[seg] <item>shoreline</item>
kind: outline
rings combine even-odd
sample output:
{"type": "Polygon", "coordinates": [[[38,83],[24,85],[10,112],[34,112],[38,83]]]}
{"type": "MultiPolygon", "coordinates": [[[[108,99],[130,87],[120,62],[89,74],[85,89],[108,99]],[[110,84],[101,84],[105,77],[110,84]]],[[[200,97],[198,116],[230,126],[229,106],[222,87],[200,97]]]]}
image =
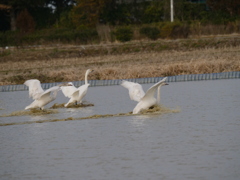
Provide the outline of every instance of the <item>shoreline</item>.
{"type": "MultiPolygon", "coordinates": [[[[197,81],[211,80],[232,79],[240,79],[240,71],[237,71],[233,72],[214,73],[206,74],[196,74],[182,75],[172,76],[168,77],[167,82],[176,82],[197,81]]],[[[90,86],[90,87],[101,86],[108,86],[119,85],[121,81],[121,79],[116,79],[114,80],[89,80],[90,86]]],[[[0,92],[21,91],[28,91],[28,87],[22,84],[18,85],[8,85],[0,86],[0,92]]],[[[149,78],[145,78],[129,79],[125,79],[132,82],[136,82],[142,84],[152,83],[156,83],[165,77],[153,77],[149,78]]],[[[45,83],[41,84],[43,88],[43,89],[47,89],[62,83],[63,82],[56,82],[52,83],[45,83]]],[[[82,81],[76,81],[72,83],[77,87],[80,86],[86,82],[82,81]]]]}

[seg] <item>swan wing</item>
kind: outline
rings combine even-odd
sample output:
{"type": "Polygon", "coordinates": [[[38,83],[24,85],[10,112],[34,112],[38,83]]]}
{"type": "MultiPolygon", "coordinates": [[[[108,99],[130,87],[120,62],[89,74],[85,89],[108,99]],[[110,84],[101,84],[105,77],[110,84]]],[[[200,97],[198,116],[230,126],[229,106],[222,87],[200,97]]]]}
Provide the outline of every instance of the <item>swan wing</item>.
{"type": "Polygon", "coordinates": [[[88,87],[90,84],[85,84],[83,85],[78,88],[79,94],[78,101],[81,102],[83,98],[84,98],[87,93],[88,87]]]}
{"type": "Polygon", "coordinates": [[[29,97],[33,98],[35,100],[41,97],[41,96],[44,92],[44,91],[41,86],[40,81],[36,79],[31,79],[26,81],[25,80],[24,85],[25,85],[29,87],[29,97]]]}
{"type": "Polygon", "coordinates": [[[50,94],[52,92],[54,92],[60,90],[60,87],[58,86],[54,86],[50,88],[45,91],[41,96],[42,98],[43,95],[50,94]]]}
{"type": "Polygon", "coordinates": [[[69,98],[71,98],[74,92],[75,93],[77,89],[75,86],[62,86],[61,89],[64,95],[65,96],[69,98]]]}
{"type": "Polygon", "coordinates": [[[129,95],[132,100],[139,102],[141,99],[145,94],[145,92],[143,90],[141,85],[139,83],[138,85],[134,85],[133,88],[129,90],[129,95]]]}
{"type": "Polygon", "coordinates": [[[58,90],[60,90],[60,87],[58,86],[54,86],[50,88],[45,91],[39,98],[40,100],[40,98],[43,99],[51,96],[51,92],[53,94],[52,98],[55,99],[57,94],[58,90]]]}
{"type": "Polygon", "coordinates": [[[143,90],[141,85],[137,83],[131,82],[124,80],[123,80],[121,84],[121,85],[129,90],[129,93],[130,99],[135,101],[139,102],[141,98],[145,95],[145,92],[143,90]]]}
{"type": "Polygon", "coordinates": [[[88,87],[90,84],[85,84],[83,85],[78,88],[79,92],[80,97],[83,93],[85,95],[87,93],[88,87]]]}
{"type": "Polygon", "coordinates": [[[75,98],[73,99],[78,99],[79,95],[79,89],[77,89],[72,93],[71,97],[75,98]]]}
{"type": "Polygon", "coordinates": [[[160,81],[149,88],[146,93],[141,100],[145,100],[151,98],[153,98],[155,93],[157,89],[162,83],[166,81],[167,77],[164,78],[160,81]]]}
{"type": "Polygon", "coordinates": [[[120,85],[128,89],[131,88],[136,84],[137,84],[139,83],[129,82],[131,81],[122,80],[121,84],[120,85]]]}

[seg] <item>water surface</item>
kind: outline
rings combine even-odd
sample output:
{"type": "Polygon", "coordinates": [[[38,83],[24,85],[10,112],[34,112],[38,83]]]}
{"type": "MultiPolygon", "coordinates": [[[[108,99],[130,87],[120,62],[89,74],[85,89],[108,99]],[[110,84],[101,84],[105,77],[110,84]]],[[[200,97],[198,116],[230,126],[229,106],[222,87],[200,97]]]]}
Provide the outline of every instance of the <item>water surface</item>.
{"type": "MultiPolygon", "coordinates": [[[[53,122],[6,126],[0,126],[0,180],[14,179],[23,180],[30,179],[63,180],[67,179],[76,180],[80,179],[89,180],[121,180],[125,179],[132,180],[184,180],[188,179],[193,180],[236,180],[240,179],[240,110],[240,79],[225,80],[169,83],[171,85],[162,87],[161,96],[161,103],[171,109],[180,108],[181,112],[158,115],[144,115],[91,119],[60,122],[53,122]]],[[[131,112],[136,103],[129,99],[127,90],[120,86],[106,86],[102,87],[90,87],[85,100],[95,106],[76,109],[58,109],[58,113],[39,116],[24,116],[0,117],[0,123],[15,122],[20,122],[73,117],[84,117],[96,114],[113,114],[131,112]]],[[[32,101],[28,97],[28,91],[22,92],[0,92],[0,115],[24,109],[32,101]]],[[[46,107],[50,107],[54,103],[61,103],[69,101],[60,92],[56,101],[46,107]]],[[[152,84],[144,84],[143,87],[146,91],[152,84]]]]}

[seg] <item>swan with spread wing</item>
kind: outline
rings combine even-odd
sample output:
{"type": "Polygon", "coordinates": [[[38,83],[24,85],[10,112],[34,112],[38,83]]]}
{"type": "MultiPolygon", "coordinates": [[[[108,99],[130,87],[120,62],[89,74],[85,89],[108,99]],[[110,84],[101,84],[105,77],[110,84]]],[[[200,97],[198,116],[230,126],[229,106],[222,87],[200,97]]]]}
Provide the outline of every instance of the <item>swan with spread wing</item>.
{"type": "Polygon", "coordinates": [[[89,73],[93,72],[93,70],[92,69],[88,69],[85,74],[85,84],[81,86],[78,88],[75,87],[72,82],[68,82],[73,86],[63,87],[61,87],[61,89],[63,93],[66,97],[70,98],[68,102],[63,106],[67,107],[69,104],[73,103],[77,104],[78,103],[82,103],[83,98],[84,98],[87,93],[88,89],[88,87],[90,84],[88,82],[88,77],[89,73]]]}
{"type": "Polygon", "coordinates": [[[137,114],[141,112],[142,110],[147,109],[154,105],[158,104],[159,106],[160,100],[160,90],[161,86],[168,85],[166,82],[167,76],[160,81],[149,88],[145,94],[144,92],[141,85],[137,83],[130,82],[125,80],[122,81],[121,85],[129,90],[129,93],[130,99],[137,101],[138,103],[133,110],[133,114],[137,114]],[[154,96],[155,93],[158,88],[158,91],[157,100],[154,96]]]}
{"type": "Polygon", "coordinates": [[[28,86],[29,90],[29,97],[33,99],[34,101],[28,106],[24,108],[27,109],[40,108],[42,111],[44,108],[44,106],[51,102],[55,100],[58,92],[60,89],[60,87],[66,86],[70,86],[72,85],[68,83],[64,84],[61,84],[57,86],[52,87],[44,91],[39,80],[35,79],[31,79],[24,82],[24,85],[28,86]]]}

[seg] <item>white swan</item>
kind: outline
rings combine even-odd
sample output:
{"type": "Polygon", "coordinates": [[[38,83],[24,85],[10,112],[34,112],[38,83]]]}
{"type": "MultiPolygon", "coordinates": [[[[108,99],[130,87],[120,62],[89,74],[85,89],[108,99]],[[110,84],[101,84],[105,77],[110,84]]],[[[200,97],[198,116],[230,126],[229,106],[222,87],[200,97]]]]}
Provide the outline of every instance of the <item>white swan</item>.
{"type": "Polygon", "coordinates": [[[155,84],[147,90],[146,94],[142,97],[138,104],[137,104],[133,110],[133,114],[137,114],[142,111],[142,110],[147,109],[154,105],[159,104],[160,98],[160,90],[161,86],[165,85],[169,85],[166,82],[167,77],[166,77],[160,81],[159,82],[155,84]],[[154,96],[155,93],[158,88],[158,102],[154,96]]]}
{"type": "Polygon", "coordinates": [[[129,91],[129,93],[130,99],[135,101],[139,102],[141,98],[145,95],[145,93],[142,88],[142,86],[138,83],[131,82],[124,80],[123,79],[120,85],[128,89],[129,91]]]}
{"type": "Polygon", "coordinates": [[[121,85],[129,90],[129,95],[132,100],[139,102],[136,106],[133,111],[133,114],[136,114],[140,112],[141,110],[146,109],[156,104],[160,104],[160,90],[161,86],[165,85],[169,85],[165,82],[167,78],[168,77],[166,77],[162,79],[162,80],[150,87],[146,93],[146,95],[144,92],[141,85],[137,83],[130,82],[125,80],[122,81],[121,85]],[[158,89],[157,101],[154,96],[154,95],[156,91],[157,87],[158,89]]]}
{"type": "Polygon", "coordinates": [[[75,87],[72,82],[68,82],[73,85],[71,86],[65,87],[61,87],[61,89],[63,93],[66,97],[70,98],[70,100],[63,106],[67,107],[70,103],[76,103],[74,104],[81,103],[82,103],[82,101],[86,94],[88,89],[89,84],[87,78],[89,73],[94,71],[92,69],[88,69],[85,74],[85,84],[81,86],[78,88],[75,87]]]}
{"type": "Polygon", "coordinates": [[[40,108],[42,111],[44,108],[44,106],[56,99],[57,93],[60,89],[61,86],[71,86],[71,84],[61,84],[57,86],[52,87],[45,91],[42,88],[39,80],[35,79],[32,79],[25,81],[24,84],[25,85],[29,87],[29,97],[30,97],[34,100],[30,105],[25,107],[25,109],[40,108]]]}

